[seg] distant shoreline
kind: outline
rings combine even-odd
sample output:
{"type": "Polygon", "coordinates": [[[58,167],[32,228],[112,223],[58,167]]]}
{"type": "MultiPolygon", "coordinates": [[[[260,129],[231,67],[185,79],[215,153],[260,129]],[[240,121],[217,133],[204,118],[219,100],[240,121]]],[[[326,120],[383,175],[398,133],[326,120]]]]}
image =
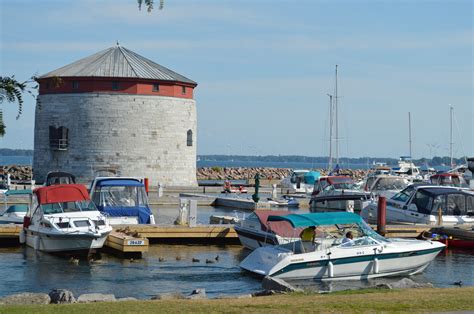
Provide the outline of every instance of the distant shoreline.
{"type": "MultiPolygon", "coordinates": [[[[294,169],[298,168],[307,169],[327,169],[329,162],[328,157],[290,156],[280,156],[268,155],[264,156],[222,155],[197,155],[197,167],[255,167],[278,168],[285,168],[294,169]]],[[[368,169],[376,162],[382,162],[392,166],[396,166],[398,159],[395,158],[373,157],[349,158],[343,157],[339,160],[339,168],[358,169],[368,169]]],[[[0,165],[13,165],[32,166],[33,158],[33,150],[24,150],[0,149],[0,165]]],[[[419,166],[441,167],[450,164],[450,157],[434,157],[431,159],[413,159],[414,163],[419,166]]],[[[458,165],[466,163],[464,158],[457,158],[453,161],[458,165]]]]}

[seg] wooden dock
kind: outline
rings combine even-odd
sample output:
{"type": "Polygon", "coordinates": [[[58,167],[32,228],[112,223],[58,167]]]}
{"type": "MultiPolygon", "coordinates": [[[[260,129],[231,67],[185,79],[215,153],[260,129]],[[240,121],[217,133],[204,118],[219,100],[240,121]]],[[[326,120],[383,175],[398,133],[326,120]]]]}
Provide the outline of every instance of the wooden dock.
{"type": "MultiPolygon", "coordinates": [[[[238,237],[232,225],[199,225],[194,227],[182,226],[171,226],[149,225],[128,225],[129,230],[133,232],[137,232],[140,236],[148,238],[153,243],[164,243],[207,244],[216,244],[214,243],[226,244],[239,243],[238,237]]],[[[118,228],[122,228],[125,226],[114,226],[114,229],[118,228]]]]}
{"type": "MultiPolygon", "coordinates": [[[[147,252],[150,243],[183,244],[239,244],[238,236],[232,225],[199,225],[194,227],[182,226],[141,225],[116,225],[106,241],[105,247],[121,253],[134,253],[141,254],[147,252]]],[[[415,238],[421,235],[424,231],[428,231],[435,226],[426,225],[386,225],[387,232],[386,237],[391,238],[415,238]]],[[[13,244],[18,245],[19,233],[23,227],[19,225],[0,225],[0,246],[8,244],[13,244]]]]}

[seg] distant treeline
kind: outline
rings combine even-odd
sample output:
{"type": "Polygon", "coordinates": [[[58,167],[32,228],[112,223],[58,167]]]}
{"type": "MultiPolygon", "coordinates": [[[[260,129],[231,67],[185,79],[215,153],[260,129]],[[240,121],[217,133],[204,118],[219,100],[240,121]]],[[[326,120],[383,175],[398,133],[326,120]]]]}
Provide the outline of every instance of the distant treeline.
{"type": "MultiPolygon", "coordinates": [[[[275,162],[292,162],[315,163],[328,163],[329,159],[328,157],[315,157],[292,155],[287,156],[279,155],[253,156],[227,155],[202,155],[198,156],[201,160],[222,161],[242,161],[275,162]]],[[[352,158],[342,157],[344,158],[339,158],[341,165],[348,164],[371,164],[375,162],[381,162],[386,163],[389,165],[397,165],[398,159],[394,158],[387,158],[379,157],[381,158],[367,157],[352,158]]],[[[424,158],[418,159],[414,159],[413,162],[418,165],[422,165],[427,164],[431,166],[450,165],[450,157],[433,157],[432,159],[424,158]]],[[[466,163],[466,157],[456,158],[453,161],[458,165],[466,163]]]]}
{"type": "MultiPolygon", "coordinates": [[[[269,162],[291,162],[314,163],[328,163],[328,157],[314,157],[294,155],[277,155],[255,156],[227,155],[199,155],[200,160],[218,161],[269,162]]],[[[396,165],[398,160],[395,158],[386,158],[382,157],[378,158],[370,157],[351,158],[343,157],[339,159],[341,165],[350,164],[368,164],[370,165],[375,162],[383,162],[389,165],[396,165]]],[[[416,159],[413,160],[415,164],[420,165],[427,164],[431,166],[450,165],[450,157],[438,157],[438,156],[431,159],[426,158],[416,159]]],[[[8,149],[0,148],[0,156],[33,156],[33,150],[23,149],[8,149]]],[[[466,163],[466,157],[459,158],[455,158],[454,162],[458,165],[466,163]]]]}
{"type": "Polygon", "coordinates": [[[12,149],[0,148],[0,156],[33,156],[33,150],[27,149],[12,149]]]}

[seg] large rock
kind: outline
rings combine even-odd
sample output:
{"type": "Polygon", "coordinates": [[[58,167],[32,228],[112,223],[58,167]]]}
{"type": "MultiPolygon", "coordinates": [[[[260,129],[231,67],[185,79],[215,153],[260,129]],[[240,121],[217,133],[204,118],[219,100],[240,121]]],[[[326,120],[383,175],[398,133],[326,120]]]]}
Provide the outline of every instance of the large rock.
{"type": "Polygon", "coordinates": [[[123,298],[119,298],[116,300],[122,302],[131,301],[135,301],[139,300],[133,297],[125,297],[123,298]]]}
{"type": "Polygon", "coordinates": [[[433,288],[433,285],[430,283],[418,283],[408,278],[404,278],[396,282],[380,284],[376,286],[377,288],[382,289],[399,289],[418,288],[433,288]]]}
{"type": "Polygon", "coordinates": [[[294,287],[290,284],[283,280],[278,278],[274,278],[266,275],[262,282],[262,287],[266,290],[271,290],[279,292],[286,292],[303,291],[300,289],[298,289],[294,287]]]}
{"type": "Polygon", "coordinates": [[[112,302],[116,301],[115,295],[111,294],[91,293],[89,294],[83,294],[78,297],[77,302],[80,303],[84,303],[103,302],[112,302]]]}
{"type": "Polygon", "coordinates": [[[17,305],[38,304],[50,304],[51,300],[49,295],[44,293],[34,293],[26,292],[24,293],[16,294],[0,298],[0,304],[3,305],[17,305]]]}
{"type": "Polygon", "coordinates": [[[194,289],[190,295],[185,298],[187,299],[207,299],[207,297],[205,289],[194,289]]]}
{"type": "Polygon", "coordinates": [[[177,292],[173,292],[171,293],[165,293],[154,296],[151,297],[151,300],[167,300],[180,299],[184,299],[184,297],[181,293],[177,292]]]}
{"type": "Polygon", "coordinates": [[[54,289],[49,292],[49,296],[51,299],[51,303],[56,304],[74,303],[77,301],[76,300],[72,292],[68,290],[64,289],[54,289]]]}

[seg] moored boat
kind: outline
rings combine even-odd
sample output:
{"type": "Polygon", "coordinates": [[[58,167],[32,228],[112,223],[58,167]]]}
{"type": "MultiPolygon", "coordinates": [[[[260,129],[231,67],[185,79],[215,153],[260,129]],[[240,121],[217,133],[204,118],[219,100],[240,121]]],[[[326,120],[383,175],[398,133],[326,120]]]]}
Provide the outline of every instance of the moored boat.
{"type": "Polygon", "coordinates": [[[139,178],[125,177],[96,177],[91,185],[90,192],[91,198],[100,212],[101,212],[109,218],[110,224],[155,224],[155,220],[148,203],[148,199],[144,183],[139,178]]]}
{"type": "Polygon", "coordinates": [[[235,225],[234,228],[239,237],[241,244],[245,247],[252,250],[262,246],[288,243],[299,240],[299,237],[293,235],[293,230],[290,224],[284,221],[280,222],[268,222],[267,220],[269,215],[287,215],[291,213],[283,210],[255,210],[255,211],[235,225]]]}
{"type": "MultiPolygon", "coordinates": [[[[413,223],[435,225],[442,225],[467,224],[474,223],[474,192],[459,188],[444,186],[437,186],[421,184],[412,184],[386,201],[386,219],[387,223],[413,223]]],[[[374,201],[361,211],[361,216],[367,221],[371,223],[377,221],[377,210],[378,202],[374,201]]]]}
{"type": "Polygon", "coordinates": [[[4,198],[4,211],[0,215],[0,224],[22,224],[25,216],[28,210],[28,204],[16,204],[8,206],[8,198],[11,196],[26,196],[29,203],[32,191],[29,189],[24,190],[7,190],[4,194],[3,192],[4,198]]]}
{"type": "Polygon", "coordinates": [[[392,276],[414,275],[423,271],[428,265],[445,246],[439,242],[416,240],[387,239],[374,232],[357,214],[343,212],[337,213],[328,213],[291,214],[284,216],[269,216],[267,221],[286,221],[291,224],[293,228],[315,228],[315,240],[309,243],[298,241],[282,245],[257,248],[240,263],[240,268],[262,276],[270,276],[280,278],[310,278],[320,280],[332,280],[365,279],[392,276]],[[349,231],[354,235],[353,239],[343,238],[343,234],[348,235],[349,231]]]}
{"type": "Polygon", "coordinates": [[[349,176],[322,176],[314,183],[314,187],[310,202],[310,210],[314,212],[341,211],[361,211],[369,202],[371,193],[358,189],[354,181],[349,176]]]}
{"type": "Polygon", "coordinates": [[[87,190],[83,185],[73,184],[66,184],[38,188],[34,190],[30,209],[24,220],[24,227],[23,234],[19,236],[21,242],[26,241],[27,245],[37,250],[48,252],[57,252],[88,251],[91,249],[101,248],[112,229],[107,220],[97,209],[90,199],[87,190]]]}

